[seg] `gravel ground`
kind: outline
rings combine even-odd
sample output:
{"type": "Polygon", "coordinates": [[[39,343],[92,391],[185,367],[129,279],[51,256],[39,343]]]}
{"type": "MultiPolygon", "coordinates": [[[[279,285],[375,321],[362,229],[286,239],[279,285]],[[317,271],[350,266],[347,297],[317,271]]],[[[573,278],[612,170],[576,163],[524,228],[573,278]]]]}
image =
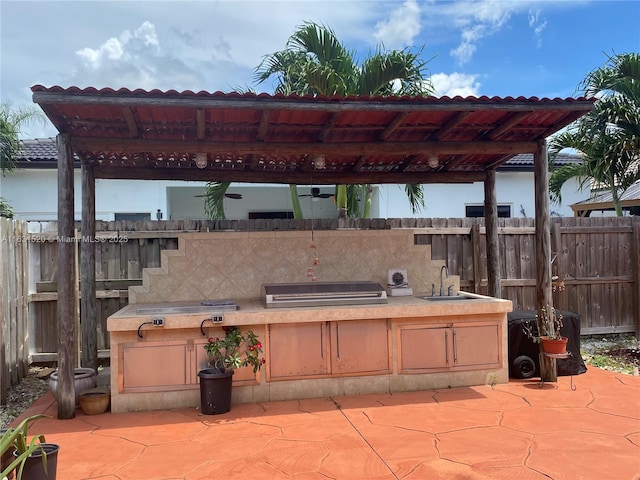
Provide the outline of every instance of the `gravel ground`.
{"type": "MultiPolygon", "coordinates": [[[[630,335],[619,336],[581,337],[581,350],[585,363],[595,365],[604,369],[638,375],[638,369],[640,365],[640,343],[636,337],[630,335]],[[598,361],[598,355],[608,351],[613,353],[604,355],[612,359],[611,363],[598,361]]],[[[46,368],[33,366],[26,377],[18,384],[9,388],[7,395],[7,405],[0,405],[0,422],[3,429],[49,389],[48,378],[46,368]],[[40,378],[43,374],[46,378],[40,378]]]]}
{"type": "Polygon", "coordinates": [[[44,367],[30,367],[29,374],[16,385],[9,387],[7,394],[7,405],[0,405],[0,421],[2,428],[6,427],[10,423],[40,397],[49,390],[48,375],[44,379],[39,376],[52,370],[44,367]]]}

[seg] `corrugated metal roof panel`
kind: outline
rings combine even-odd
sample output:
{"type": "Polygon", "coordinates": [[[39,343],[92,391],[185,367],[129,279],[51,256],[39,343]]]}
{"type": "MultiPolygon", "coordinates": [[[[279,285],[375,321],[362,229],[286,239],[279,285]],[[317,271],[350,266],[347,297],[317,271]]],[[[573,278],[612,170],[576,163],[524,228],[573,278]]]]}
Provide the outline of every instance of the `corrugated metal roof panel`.
{"type": "MultiPolygon", "coordinates": [[[[33,86],[34,100],[40,104],[59,131],[72,135],[72,146],[84,157],[97,163],[96,175],[113,175],[104,178],[137,178],[144,175],[140,161],[154,169],[183,169],[178,171],[152,174],[167,177],[175,175],[185,179],[207,179],[207,169],[195,170],[195,153],[207,152],[211,169],[234,169],[235,173],[220,181],[273,181],[272,177],[260,177],[261,172],[281,169],[295,173],[281,181],[307,183],[311,155],[323,154],[328,168],[317,174],[317,183],[361,183],[351,174],[360,172],[393,173],[396,175],[361,177],[367,183],[404,183],[405,172],[436,173],[451,181],[463,181],[455,172],[482,172],[488,168],[494,168],[516,153],[535,151],[538,140],[561,128],[590,109],[593,102],[583,99],[494,98],[482,97],[335,97],[209,92],[143,90],[45,87],[33,86]],[[343,177],[331,177],[327,172],[343,172],[343,177]],[[438,155],[437,166],[427,160],[438,155]]],[[[409,183],[430,181],[430,177],[413,175],[409,183]]]]}

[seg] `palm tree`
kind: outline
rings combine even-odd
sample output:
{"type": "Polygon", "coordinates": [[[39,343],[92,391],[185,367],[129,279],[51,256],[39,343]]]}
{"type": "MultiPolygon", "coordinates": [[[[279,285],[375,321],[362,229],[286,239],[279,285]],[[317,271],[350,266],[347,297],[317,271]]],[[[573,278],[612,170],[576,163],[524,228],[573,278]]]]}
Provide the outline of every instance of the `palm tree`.
{"type": "Polygon", "coordinates": [[[19,138],[22,126],[26,125],[34,121],[44,122],[44,115],[38,110],[34,108],[13,108],[9,103],[4,103],[0,105],[0,170],[3,176],[15,168],[15,159],[20,151],[20,147],[19,138]]]}
{"type": "MultiPolygon", "coordinates": [[[[16,109],[7,103],[0,104],[0,173],[4,176],[15,168],[15,159],[19,155],[20,149],[19,136],[21,132],[21,127],[33,121],[39,121],[44,122],[44,115],[38,110],[34,108],[20,108],[16,109]]],[[[9,218],[13,217],[13,210],[11,206],[4,198],[0,197],[0,216],[9,218]]]]}
{"type": "MultiPolygon", "coordinates": [[[[421,59],[422,49],[414,54],[407,49],[384,52],[380,47],[358,65],[355,52],[348,50],[337,38],[332,29],[308,21],[289,38],[286,49],[266,56],[256,70],[256,82],[261,83],[272,77],[276,77],[275,93],[289,94],[336,95],[344,96],[351,95],[429,95],[435,93],[432,84],[425,76],[426,61],[421,59]]],[[[363,185],[349,190],[346,185],[338,185],[336,189],[336,201],[339,219],[355,215],[359,210],[358,202],[350,201],[348,191],[359,192],[363,195],[363,216],[369,217],[372,189],[370,185],[363,185]]],[[[425,205],[420,183],[408,187],[410,201],[414,213],[425,205]]],[[[297,196],[296,188],[292,188],[292,198],[297,196]]]]}
{"type": "Polygon", "coordinates": [[[571,179],[578,179],[581,188],[589,182],[595,182],[601,186],[610,190],[617,215],[621,217],[622,213],[619,198],[622,193],[640,178],[640,55],[636,53],[609,56],[606,65],[590,72],[583,81],[580,88],[587,97],[597,97],[593,110],[550,140],[550,152],[552,161],[556,154],[565,149],[575,149],[581,154],[583,161],[581,165],[569,165],[553,170],[550,181],[550,190],[553,201],[561,201],[560,191],[565,182],[571,179]]]}

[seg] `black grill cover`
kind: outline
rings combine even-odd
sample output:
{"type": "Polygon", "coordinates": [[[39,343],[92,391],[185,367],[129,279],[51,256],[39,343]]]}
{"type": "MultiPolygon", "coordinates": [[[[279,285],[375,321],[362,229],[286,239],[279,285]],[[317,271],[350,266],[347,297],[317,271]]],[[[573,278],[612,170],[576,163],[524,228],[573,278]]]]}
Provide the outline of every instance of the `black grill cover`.
{"type": "MultiPolygon", "coordinates": [[[[535,376],[540,376],[539,357],[539,344],[533,342],[524,332],[523,327],[530,321],[534,333],[537,333],[536,311],[515,311],[508,313],[508,344],[509,376],[515,378],[529,378],[535,376]]],[[[567,349],[573,354],[569,359],[557,359],[557,370],[559,376],[575,375],[585,373],[587,370],[580,353],[580,316],[576,313],[565,311],[557,311],[563,316],[563,326],[560,333],[568,338],[567,349]]]]}

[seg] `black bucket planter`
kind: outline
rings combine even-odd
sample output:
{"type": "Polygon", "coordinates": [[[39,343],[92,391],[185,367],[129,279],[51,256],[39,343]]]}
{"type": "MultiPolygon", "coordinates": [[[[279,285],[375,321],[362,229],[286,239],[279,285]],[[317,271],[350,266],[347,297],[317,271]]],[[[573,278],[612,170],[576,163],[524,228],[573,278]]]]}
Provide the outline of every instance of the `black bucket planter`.
{"type": "Polygon", "coordinates": [[[212,415],[225,413],[229,411],[231,407],[232,382],[233,370],[221,373],[214,369],[205,369],[198,372],[200,383],[201,412],[208,415],[212,415]]]}
{"type": "MultiPolygon", "coordinates": [[[[43,456],[42,450],[38,449],[25,460],[22,478],[30,480],[56,480],[57,464],[57,458],[59,449],[59,445],[50,443],[39,444],[46,454],[47,464],[47,469],[46,474],[44,469],[43,456]]],[[[19,469],[19,466],[16,470],[16,473],[19,469]]]]}

